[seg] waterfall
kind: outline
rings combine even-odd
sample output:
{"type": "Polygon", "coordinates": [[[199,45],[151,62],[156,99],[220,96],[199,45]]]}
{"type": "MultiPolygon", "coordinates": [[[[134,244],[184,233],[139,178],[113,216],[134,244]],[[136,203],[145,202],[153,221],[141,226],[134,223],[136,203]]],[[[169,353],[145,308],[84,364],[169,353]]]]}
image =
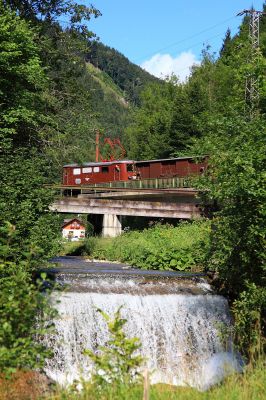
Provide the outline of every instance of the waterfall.
{"type": "Polygon", "coordinates": [[[139,338],[142,346],[140,351],[145,360],[144,365],[149,370],[152,383],[162,382],[177,385],[187,385],[204,390],[220,380],[226,375],[234,370],[240,370],[240,364],[233,352],[230,338],[223,336],[222,332],[231,327],[231,320],[226,299],[221,296],[213,294],[208,284],[202,279],[153,279],[145,277],[131,277],[93,276],[64,274],[57,280],[68,284],[68,290],[64,292],[54,292],[53,297],[58,313],[55,323],[55,333],[48,335],[44,340],[54,351],[54,357],[47,361],[46,370],[47,375],[62,385],[73,382],[81,376],[89,378],[92,365],[88,356],[83,355],[84,349],[97,350],[99,345],[104,345],[109,338],[106,323],[97,309],[99,308],[111,316],[122,305],[121,314],[127,321],[125,328],[127,336],[139,338]]]}

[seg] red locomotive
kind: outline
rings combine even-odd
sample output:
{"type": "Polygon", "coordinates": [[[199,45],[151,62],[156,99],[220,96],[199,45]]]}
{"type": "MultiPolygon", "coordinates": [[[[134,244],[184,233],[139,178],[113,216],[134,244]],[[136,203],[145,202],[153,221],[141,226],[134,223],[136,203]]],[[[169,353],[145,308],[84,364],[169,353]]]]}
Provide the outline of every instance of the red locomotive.
{"type": "Polygon", "coordinates": [[[115,139],[105,138],[102,145],[103,149],[107,147],[107,157],[104,157],[99,150],[100,142],[100,135],[98,131],[96,134],[96,162],[92,162],[81,164],[71,164],[63,166],[63,185],[68,186],[82,186],[101,183],[148,179],[165,178],[170,178],[174,177],[181,178],[202,174],[207,166],[207,156],[199,158],[195,157],[182,157],[169,159],[147,160],[142,161],[126,160],[120,160],[125,157],[126,152],[119,139],[115,139]]]}
{"type": "Polygon", "coordinates": [[[81,165],[75,164],[65,165],[63,168],[63,184],[69,186],[90,185],[90,184],[111,182],[116,181],[127,181],[136,177],[134,161],[129,160],[125,160],[121,161],[115,160],[117,161],[95,162],[85,163],[81,165]]]}
{"type": "Polygon", "coordinates": [[[165,178],[178,177],[182,178],[202,174],[207,166],[207,157],[202,157],[200,161],[195,157],[181,157],[180,158],[164,159],[139,161],[127,160],[117,160],[101,162],[95,162],[85,163],[81,165],[77,164],[71,164],[63,166],[63,185],[70,186],[90,185],[90,184],[111,182],[118,181],[139,180],[146,179],[165,178]]]}

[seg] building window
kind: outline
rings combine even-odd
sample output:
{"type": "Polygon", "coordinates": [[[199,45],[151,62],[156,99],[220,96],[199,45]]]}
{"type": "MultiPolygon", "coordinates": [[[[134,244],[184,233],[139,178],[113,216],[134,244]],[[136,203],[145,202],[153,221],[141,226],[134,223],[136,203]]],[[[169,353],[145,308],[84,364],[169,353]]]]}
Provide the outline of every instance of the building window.
{"type": "Polygon", "coordinates": [[[80,175],[81,171],[81,169],[79,168],[74,168],[73,171],[73,175],[80,175]]]}
{"type": "Polygon", "coordinates": [[[92,167],[86,167],[82,169],[82,172],[85,173],[92,173],[92,167]]]}
{"type": "Polygon", "coordinates": [[[93,170],[94,173],[99,173],[100,169],[98,166],[96,167],[94,167],[93,170]]]}
{"type": "Polygon", "coordinates": [[[102,173],[109,173],[109,167],[105,166],[103,166],[102,169],[102,173]]]}

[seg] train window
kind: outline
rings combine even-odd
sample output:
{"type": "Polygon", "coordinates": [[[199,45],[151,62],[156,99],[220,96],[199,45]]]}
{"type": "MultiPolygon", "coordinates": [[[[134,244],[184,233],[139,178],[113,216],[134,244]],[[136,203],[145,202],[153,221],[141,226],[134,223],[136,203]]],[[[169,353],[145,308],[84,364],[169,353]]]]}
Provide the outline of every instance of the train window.
{"type": "Polygon", "coordinates": [[[92,171],[92,167],[86,167],[82,169],[82,172],[85,173],[91,173],[92,171]]]}
{"type": "Polygon", "coordinates": [[[103,166],[102,169],[102,173],[109,173],[109,167],[105,166],[103,166]]]}
{"type": "Polygon", "coordinates": [[[100,170],[98,166],[96,167],[94,167],[93,170],[94,173],[98,173],[100,170]]]}
{"type": "Polygon", "coordinates": [[[79,168],[74,168],[73,171],[73,175],[80,175],[81,171],[81,169],[79,168]]]}
{"type": "Polygon", "coordinates": [[[127,164],[127,172],[133,172],[133,164],[127,164]]]}
{"type": "Polygon", "coordinates": [[[75,178],[75,184],[81,184],[81,179],[77,178],[76,180],[75,178]]]}

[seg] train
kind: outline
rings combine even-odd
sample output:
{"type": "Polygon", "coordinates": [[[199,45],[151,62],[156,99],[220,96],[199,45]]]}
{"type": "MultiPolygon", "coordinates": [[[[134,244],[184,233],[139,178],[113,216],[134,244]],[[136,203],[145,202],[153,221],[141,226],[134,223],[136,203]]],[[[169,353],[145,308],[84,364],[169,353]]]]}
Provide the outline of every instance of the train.
{"type": "Polygon", "coordinates": [[[124,182],[132,180],[138,180],[162,178],[171,178],[173,177],[184,178],[203,174],[207,167],[207,156],[202,156],[200,157],[183,157],[163,159],[147,160],[136,161],[134,160],[117,160],[97,162],[91,162],[80,164],[68,164],[63,166],[63,185],[75,187],[113,182],[124,182]]]}

